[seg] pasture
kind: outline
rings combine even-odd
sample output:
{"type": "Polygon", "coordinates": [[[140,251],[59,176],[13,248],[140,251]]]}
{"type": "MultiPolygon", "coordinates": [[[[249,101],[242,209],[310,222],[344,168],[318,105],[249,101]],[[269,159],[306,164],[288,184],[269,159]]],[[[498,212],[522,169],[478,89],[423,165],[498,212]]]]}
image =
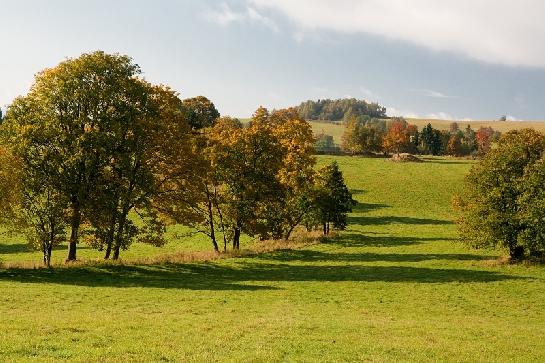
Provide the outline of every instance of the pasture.
{"type": "MultiPolygon", "coordinates": [[[[473,162],[444,158],[431,158],[420,164],[393,163],[383,159],[321,156],[319,165],[336,159],[358,203],[350,217],[348,229],[335,237],[316,244],[266,253],[257,256],[178,264],[136,265],[117,264],[62,267],[51,269],[0,269],[0,361],[295,361],[542,361],[545,354],[545,273],[543,266],[503,264],[498,258],[504,251],[469,249],[458,241],[450,201],[473,162]]],[[[138,245],[122,253],[122,259],[137,258],[142,255],[173,253],[177,251],[211,249],[205,238],[179,226],[169,229],[170,243],[162,249],[138,245]]],[[[0,242],[0,260],[4,263],[30,261],[40,262],[40,253],[29,252],[21,237],[5,235],[0,242]]],[[[80,258],[97,259],[103,254],[80,245],[80,258]]],[[[65,248],[53,251],[53,259],[58,262],[65,258],[65,248]]],[[[242,249],[251,242],[245,238],[242,249]]]]}

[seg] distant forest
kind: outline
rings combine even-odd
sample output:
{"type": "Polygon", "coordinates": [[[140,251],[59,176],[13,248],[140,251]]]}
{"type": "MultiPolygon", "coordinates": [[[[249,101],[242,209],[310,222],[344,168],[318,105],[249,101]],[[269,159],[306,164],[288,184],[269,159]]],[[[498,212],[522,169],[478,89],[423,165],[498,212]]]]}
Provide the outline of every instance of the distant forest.
{"type": "Polygon", "coordinates": [[[321,120],[338,121],[346,119],[350,116],[368,116],[378,118],[386,118],[386,108],[376,103],[369,103],[364,100],[360,100],[352,98],[351,98],[333,100],[329,99],[324,99],[316,101],[309,100],[301,103],[297,108],[299,115],[303,118],[309,120],[321,120]]]}

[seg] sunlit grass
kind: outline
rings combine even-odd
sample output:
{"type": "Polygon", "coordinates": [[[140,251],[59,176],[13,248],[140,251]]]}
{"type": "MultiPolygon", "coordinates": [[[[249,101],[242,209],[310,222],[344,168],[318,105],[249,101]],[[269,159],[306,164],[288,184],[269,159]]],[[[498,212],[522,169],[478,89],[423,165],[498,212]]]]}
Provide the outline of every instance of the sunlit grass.
{"type": "MultiPolygon", "coordinates": [[[[543,361],[545,355],[545,271],[543,266],[512,265],[494,262],[504,251],[470,250],[458,241],[450,203],[472,161],[432,158],[418,164],[352,157],[319,157],[320,165],[337,159],[359,204],[351,215],[349,229],[326,242],[295,249],[278,250],[258,255],[204,262],[143,265],[101,265],[37,270],[23,269],[0,270],[0,361],[26,360],[47,361],[309,361],[543,361]]],[[[127,259],[172,251],[210,249],[209,243],[203,236],[184,237],[185,228],[177,226],[179,234],[171,230],[171,242],[161,249],[136,245],[121,255],[127,259]]],[[[21,241],[4,240],[0,247],[0,258],[7,261],[41,257],[21,250],[21,241]]],[[[80,256],[100,256],[97,252],[81,249],[80,256]]],[[[65,250],[55,251],[56,258],[64,258],[65,250]]]]}

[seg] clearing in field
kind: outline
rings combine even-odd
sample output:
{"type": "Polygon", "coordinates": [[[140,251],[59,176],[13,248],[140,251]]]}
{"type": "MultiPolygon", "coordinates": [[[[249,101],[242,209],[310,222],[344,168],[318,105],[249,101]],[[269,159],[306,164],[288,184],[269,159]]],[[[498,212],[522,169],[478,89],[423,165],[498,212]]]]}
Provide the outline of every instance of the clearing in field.
{"type": "MultiPolygon", "coordinates": [[[[320,165],[337,159],[358,204],[351,215],[347,231],[322,243],[291,250],[281,250],[256,256],[195,263],[127,266],[109,265],[47,269],[0,269],[0,360],[75,361],[318,361],[540,361],[545,354],[545,274],[541,266],[501,264],[497,258],[503,251],[473,251],[458,242],[449,201],[473,162],[437,158],[418,164],[398,164],[379,159],[347,157],[319,157],[320,165]]],[[[29,253],[19,237],[4,237],[0,249],[0,258],[4,263],[39,259],[41,254],[29,253]]],[[[167,250],[154,250],[156,254],[183,249],[210,249],[204,238],[181,238],[173,228],[167,250]]],[[[131,258],[150,253],[151,247],[136,246],[122,257],[131,258]]],[[[98,251],[80,249],[85,257],[99,257],[98,251]]],[[[63,249],[54,251],[54,260],[66,257],[63,249]]]]}

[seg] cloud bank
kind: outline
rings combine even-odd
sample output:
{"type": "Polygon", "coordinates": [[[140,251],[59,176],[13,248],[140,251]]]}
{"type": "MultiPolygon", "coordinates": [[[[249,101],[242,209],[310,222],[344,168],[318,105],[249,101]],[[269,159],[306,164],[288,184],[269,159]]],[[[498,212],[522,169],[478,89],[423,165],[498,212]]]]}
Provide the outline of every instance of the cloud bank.
{"type": "Polygon", "coordinates": [[[389,39],[409,42],[436,51],[448,51],[487,63],[541,68],[545,67],[545,22],[542,18],[545,13],[545,1],[538,0],[393,0],[247,0],[248,8],[281,13],[291,20],[300,32],[307,33],[320,30],[327,30],[346,33],[366,33],[384,37],[389,39]]]}
{"type": "Polygon", "coordinates": [[[275,32],[279,31],[277,24],[270,18],[263,15],[252,6],[248,6],[243,10],[238,11],[231,8],[228,4],[224,2],[218,8],[209,10],[205,15],[208,20],[219,25],[224,26],[234,23],[253,23],[260,24],[275,32]]]}

